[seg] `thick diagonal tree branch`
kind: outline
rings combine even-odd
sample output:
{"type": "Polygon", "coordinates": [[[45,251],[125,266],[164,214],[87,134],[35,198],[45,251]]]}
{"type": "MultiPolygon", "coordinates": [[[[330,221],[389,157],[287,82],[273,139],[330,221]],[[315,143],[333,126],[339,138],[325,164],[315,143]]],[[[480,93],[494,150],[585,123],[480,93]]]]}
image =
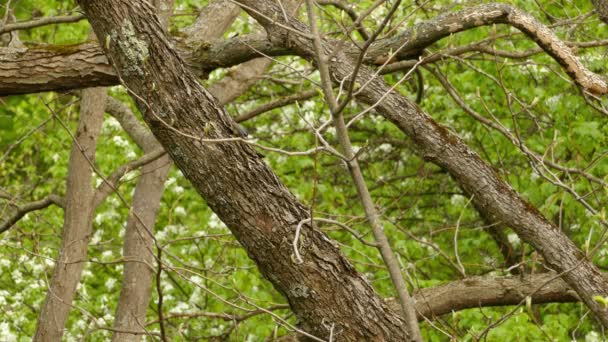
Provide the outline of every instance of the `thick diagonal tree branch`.
{"type": "MultiPolygon", "coordinates": [[[[153,273],[151,266],[154,261],[153,249],[154,245],[154,226],[164,190],[166,179],[172,164],[168,155],[165,154],[159,158],[145,165],[135,188],[131,210],[128,217],[123,246],[123,258],[128,261],[124,265],[122,285],[114,322],[115,331],[112,340],[123,342],[138,342],[145,332],[142,323],[145,319],[151,296],[153,273]],[[141,331],[141,334],[131,333],[123,333],[120,331],[141,331]]],[[[142,150],[148,154],[152,154],[156,151],[164,151],[162,147],[150,132],[146,130],[127,106],[115,100],[107,102],[109,108],[122,126],[137,143],[142,150]]],[[[168,27],[174,4],[174,0],[155,0],[154,5],[161,24],[164,28],[168,27]]]]}
{"type": "MultiPolygon", "coordinates": [[[[457,136],[436,122],[413,103],[390,88],[383,80],[372,74],[368,68],[361,66],[358,82],[361,86],[355,93],[359,100],[370,105],[380,114],[392,122],[416,144],[418,153],[426,160],[434,163],[448,171],[466,193],[470,194],[476,207],[486,219],[509,226],[519,235],[522,240],[530,244],[540,252],[549,266],[561,274],[565,282],[569,284],[604,325],[608,327],[608,310],[593,299],[595,295],[608,296],[608,286],[598,269],[586,257],[569,238],[550,222],[532,205],[522,198],[486,163],[457,136]]],[[[257,9],[248,13],[266,27],[272,40],[276,43],[292,47],[301,55],[313,60],[314,56],[313,43],[300,35],[292,34],[293,30],[308,33],[306,27],[294,18],[285,21],[282,16],[273,21],[268,20],[271,14],[277,11],[276,5],[267,0],[243,0],[244,7],[257,9]],[[292,30],[286,30],[282,26],[289,26],[292,30]]],[[[328,63],[330,73],[336,83],[349,78],[354,68],[353,62],[344,54],[338,52],[328,63]]],[[[333,49],[326,43],[324,49],[329,52],[333,49]]]]}
{"type": "MultiPolygon", "coordinates": [[[[154,245],[151,233],[146,229],[151,229],[155,220],[155,216],[160,204],[160,197],[163,191],[168,169],[171,163],[167,160],[160,160],[155,165],[151,164],[149,168],[141,171],[143,175],[136,186],[131,214],[127,225],[123,255],[133,261],[125,263],[122,291],[117,309],[114,327],[118,330],[113,336],[113,341],[139,341],[144,334],[143,325],[151,295],[152,271],[150,267],[153,262],[152,252],[154,245]],[[141,331],[141,334],[131,333],[122,333],[118,331],[141,331]]],[[[217,0],[205,7],[193,25],[184,31],[188,34],[187,41],[194,41],[200,37],[207,39],[219,38],[235,19],[241,9],[225,0],[217,0]]],[[[117,100],[108,102],[110,111],[144,151],[152,149],[163,149],[158,142],[146,128],[142,126],[128,107],[117,100]]],[[[237,97],[246,87],[226,87],[216,86],[214,96],[221,94],[226,98],[237,97]]],[[[250,69],[250,65],[242,64],[234,74],[239,74],[250,69]]],[[[169,8],[171,4],[157,4],[156,8],[162,7],[169,8]]],[[[161,18],[168,19],[168,15],[163,16],[160,12],[161,18]]]]}
{"type": "Polygon", "coordinates": [[[224,138],[238,135],[236,124],[199,83],[172,47],[152,9],[145,1],[108,0],[86,1],[81,3],[98,37],[111,37],[106,51],[138,105],[152,131],[184,174],[245,248],[260,270],[287,299],[304,330],[317,336],[328,337],[333,326],[334,335],[344,340],[405,340],[399,316],[389,310],[367,282],[340,253],[326,235],[304,224],[301,251],[305,261],[299,265],[292,258],[291,242],[298,223],[309,218],[307,209],[298,202],[248,144],[238,141],[218,143],[205,143],[196,138],[224,138]]]}

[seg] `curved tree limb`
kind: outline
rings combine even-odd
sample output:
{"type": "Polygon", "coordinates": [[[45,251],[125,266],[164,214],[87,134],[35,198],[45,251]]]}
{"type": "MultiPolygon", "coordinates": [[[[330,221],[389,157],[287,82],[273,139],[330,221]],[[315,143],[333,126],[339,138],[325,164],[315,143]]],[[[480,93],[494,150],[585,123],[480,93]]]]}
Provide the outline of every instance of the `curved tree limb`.
{"type": "Polygon", "coordinates": [[[588,70],[575,55],[571,48],[556,36],[554,32],[530,15],[511,5],[498,3],[492,3],[472,7],[444,15],[419,24],[414,27],[403,32],[395,37],[378,42],[367,56],[369,60],[375,60],[390,51],[395,51],[394,56],[388,58],[407,59],[418,54],[425,48],[437,41],[451,34],[477,27],[498,24],[508,24],[518,29],[533,40],[555,60],[561,65],[569,76],[578,84],[585,89],[593,93],[602,94],[608,93],[608,84],[604,78],[588,70]]]}
{"type": "Polygon", "coordinates": [[[46,208],[51,205],[56,205],[60,207],[64,208],[63,199],[57,195],[52,194],[40,200],[27,203],[16,207],[15,211],[10,217],[0,224],[0,234],[8,230],[22,218],[30,212],[46,208]]]}

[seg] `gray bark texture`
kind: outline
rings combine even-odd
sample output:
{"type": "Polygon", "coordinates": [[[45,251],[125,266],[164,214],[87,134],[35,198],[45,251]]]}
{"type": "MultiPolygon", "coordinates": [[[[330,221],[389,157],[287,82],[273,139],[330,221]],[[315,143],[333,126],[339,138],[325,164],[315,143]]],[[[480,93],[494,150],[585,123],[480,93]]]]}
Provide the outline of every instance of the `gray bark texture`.
{"type": "MultiPolygon", "coordinates": [[[[125,264],[122,289],[115,317],[113,341],[121,341],[138,342],[145,333],[145,319],[151,295],[151,288],[153,277],[154,251],[153,228],[171,161],[167,155],[145,166],[142,170],[142,175],[135,189],[132,211],[126,229],[124,251],[125,264]],[[129,331],[129,333],[123,333],[119,331],[129,331]]],[[[225,0],[217,0],[205,7],[193,25],[184,31],[188,34],[187,41],[194,41],[204,39],[219,39],[224,32],[241,12],[239,7],[225,0]]],[[[161,147],[149,131],[140,125],[133,113],[124,105],[115,100],[110,100],[108,109],[120,121],[122,126],[147,154],[161,147]]],[[[222,95],[226,101],[242,94],[256,79],[248,79],[242,76],[264,72],[265,68],[255,68],[252,60],[242,65],[213,86],[210,92],[216,96],[222,95]],[[240,81],[235,87],[235,79],[240,81]]],[[[165,27],[170,13],[161,14],[161,21],[165,27]]],[[[161,3],[155,8],[168,8],[168,4],[161,3]]]]}
{"type": "Polygon", "coordinates": [[[403,330],[401,318],[386,306],[367,282],[340,253],[338,249],[326,235],[308,225],[303,227],[301,253],[305,261],[301,264],[294,263],[291,243],[298,223],[309,218],[309,212],[285,187],[252,147],[241,141],[208,142],[204,139],[220,139],[240,136],[236,125],[218,104],[215,98],[202,87],[171,45],[150,5],[143,1],[105,1],[79,1],[98,36],[111,38],[106,52],[137,103],[153,133],[192,184],[233,233],[257,264],[260,270],[287,299],[302,329],[313,335],[327,338],[332,328],[336,339],[347,341],[373,340],[371,341],[408,340],[403,330]]]}
{"type": "MultiPolygon", "coordinates": [[[[144,166],[136,186],[125,233],[123,249],[123,259],[125,260],[121,290],[114,321],[115,331],[111,340],[117,342],[138,342],[145,333],[145,320],[151,296],[151,289],[153,277],[154,254],[154,226],[164,190],[164,184],[172,164],[169,156],[166,155],[144,166]],[[131,333],[123,333],[120,331],[141,332],[141,334],[131,333]]],[[[123,127],[134,139],[146,154],[162,148],[154,136],[143,127],[128,108],[117,108],[122,110],[117,118],[123,127]]],[[[155,0],[154,4],[163,28],[168,27],[173,7],[173,0],[155,0]]]]}

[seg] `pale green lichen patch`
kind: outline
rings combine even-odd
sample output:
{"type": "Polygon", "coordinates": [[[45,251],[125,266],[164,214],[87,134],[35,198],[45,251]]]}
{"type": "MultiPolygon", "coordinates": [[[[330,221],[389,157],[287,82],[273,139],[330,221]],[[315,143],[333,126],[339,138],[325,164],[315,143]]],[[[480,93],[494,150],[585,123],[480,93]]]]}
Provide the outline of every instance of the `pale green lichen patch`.
{"type": "Polygon", "coordinates": [[[124,59],[124,64],[123,73],[126,75],[138,75],[143,76],[144,72],[143,71],[142,66],[149,57],[148,43],[138,37],[131,22],[125,19],[121,28],[121,38],[118,37],[118,32],[112,30],[111,39],[116,41],[124,59]]]}

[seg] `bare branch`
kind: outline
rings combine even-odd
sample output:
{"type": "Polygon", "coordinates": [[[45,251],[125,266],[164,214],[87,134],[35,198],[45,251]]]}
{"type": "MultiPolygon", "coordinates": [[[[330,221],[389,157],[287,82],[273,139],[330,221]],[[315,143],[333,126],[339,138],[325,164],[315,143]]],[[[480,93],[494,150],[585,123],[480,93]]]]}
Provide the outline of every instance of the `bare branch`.
{"type": "Polygon", "coordinates": [[[57,195],[51,194],[43,199],[25,204],[16,207],[16,211],[6,220],[0,224],[0,234],[6,231],[9,229],[23,217],[30,212],[43,209],[53,204],[58,206],[64,208],[63,199],[57,195]]]}
{"type": "MultiPolygon", "coordinates": [[[[341,148],[348,159],[347,166],[365,212],[366,217],[370,224],[378,249],[389,272],[390,277],[399,299],[402,314],[405,320],[405,328],[411,341],[422,341],[422,339],[413,304],[396,258],[385,233],[384,228],[362,173],[352,146],[342,112],[352,95],[355,80],[366,50],[384,27],[401,2],[397,0],[380,26],[365,44],[357,63],[352,71],[347,98],[340,104],[333,93],[332,80],[329,72],[328,59],[323,42],[317,27],[315,14],[312,0],[306,0],[306,4],[310,30],[313,37],[313,44],[315,55],[315,60],[320,73],[323,92],[333,118],[333,122],[341,148]]],[[[298,225],[294,242],[294,247],[298,261],[303,263],[297,251],[297,240],[303,220],[298,225]]]]}
{"type": "Polygon", "coordinates": [[[166,154],[163,148],[159,146],[159,148],[148,153],[137,159],[122,165],[118,168],[103,182],[98,187],[93,203],[95,207],[99,206],[113,191],[115,191],[121,178],[127,173],[133,170],[135,170],[152,162],[166,154]]]}
{"type": "Polygon", "coordinates": [[[128,105],[112,97],[108,97],[106,107],[106,111],[112,115],[120,124],[125,131],[135,142],[142,149],[149,144],[151,134],[147,128],[138,120],[128,105]]]}
{"type": "Polygon", "coordinates": [[[251,119],[259,115],[272,110],[278,108],[294,103],[298,101],[303,101],[311,98],[318,94],[318,90],[308,90],[303,92],[292,95],[287,96],[264,104],[248,112],[241,114],[234,119],[238,123],[246,121],[251,119]]]}
{"type": "Polygon", "coordinates": [[[47,17],[33,20],[29,21],[19,22],[8,24],[0,27],[0,34],[2,34],[17,30],[21,30],[34,28],[52,24],[68,23],[72,23],[77,22],[81,20],[86,19],[84,15],[78,14],[79,15],[67,16],[63,16],[47,17]]]}
{"type": "Polygon", "coordinates": [[[319,5],[331,5],[345,12],[351,19],[356,26],[356,29],[364,40],[369,40],[369,34],[366,29],[362,25],[359,19],[359,15],[352,9],[352,4],[348,4],[338,0],[320,0],[316,1],[319,5]]]}
{"type": "Polygon", "coordinates": [[[568,75],[578,84],[592,93],[603,94],[608,93],[608,84],[604,78],[592,72],[584,66],[569,47],[555,35],[553,31],[530,15],[513,6],[506,4],[491,3],[468,8],[441,16],[426,22],[421,23],[395,37],[379,42],[368,55],[368,59],[375,60],[390,51],[395,51],[395,59],[407,59],[414,55],[419,54],[422,50],[440,39],[452,34],[477,27],[496,24],[508,24],[518,29],[532,39],[562,66],[568,75]]]}

